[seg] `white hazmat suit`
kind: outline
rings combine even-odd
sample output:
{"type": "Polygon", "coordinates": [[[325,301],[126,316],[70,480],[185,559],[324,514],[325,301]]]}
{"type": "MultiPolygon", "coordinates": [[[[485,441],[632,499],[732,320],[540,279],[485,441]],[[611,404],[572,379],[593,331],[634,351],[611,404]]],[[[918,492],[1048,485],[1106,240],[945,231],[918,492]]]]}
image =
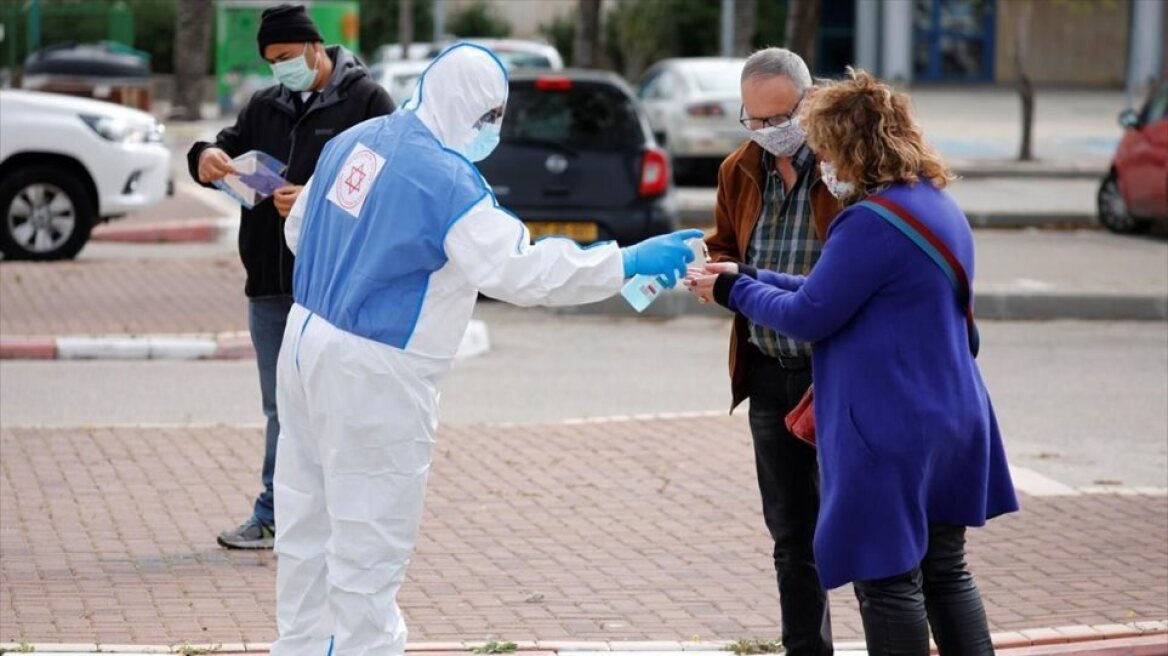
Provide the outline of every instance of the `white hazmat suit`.
{"type": "Polygon", "coordinates": [[[461,152],[479,136],[483,117],[506,103],[508,85],[504,68],[489,50],[461,43],[443,52],[426,71],[414,98],[391,116],[371,119],[331,140],[287,220],[286,239],[297,256],[294,289],[296,303],[289,317],[278,366],[278,404],[282,428],[275,471],[278,638],[272,656],[382,656],[403,654],[407,633],[396,597],[416,542],[438,422],[438,382],[450,367],[480,292],[518,305],[586,303],[616,294],[627,274],[621,251],[614,243],[583,249],[566,239],[545,239],[533,245],[524,224],[499,207],[487,184],[461,152]]]}

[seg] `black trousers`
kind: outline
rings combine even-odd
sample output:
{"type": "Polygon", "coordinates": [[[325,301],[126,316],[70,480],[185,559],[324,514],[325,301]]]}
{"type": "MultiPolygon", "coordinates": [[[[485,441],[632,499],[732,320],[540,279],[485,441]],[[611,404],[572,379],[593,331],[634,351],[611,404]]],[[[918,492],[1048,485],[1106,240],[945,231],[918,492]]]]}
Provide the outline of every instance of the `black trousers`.
{"type": "Polygon", "coordinates": [[[884,579],[856,582],[854,586],[864,627],[869,656],[926,656],[930,653],[929,628],[942,656],[980,656],[994,654],[982,600],[965,562],[965,526],[934,524],[929,527],[929,545],[924,561],[910,572],[884,579]]]}
{"type": "Polygon", "coordinates": [[[811,382],[810,366],[797,370],[785,368],[776,359],[768,357],[753,349],[748,380],[749,419],[754,445],[757,474],[765,522],[774,541],[774,563],[777,575],[782,625],[782,641],[788,656],[827,655],[833,653],[827,594],[820,582],[815,564],[812,546],[819,506],[818,466],[815,450],[790,434],[784,424],[784,417],[799,401],[811,382]]]}

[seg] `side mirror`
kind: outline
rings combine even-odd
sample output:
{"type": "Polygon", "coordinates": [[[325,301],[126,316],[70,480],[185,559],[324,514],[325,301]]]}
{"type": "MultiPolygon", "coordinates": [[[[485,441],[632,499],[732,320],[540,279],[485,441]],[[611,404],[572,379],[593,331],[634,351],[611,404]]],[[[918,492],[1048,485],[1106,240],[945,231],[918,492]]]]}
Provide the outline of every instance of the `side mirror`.
{"type": "Polygon", "coordinates": [[[1125,128],[1138,128],[1140,123],[1138,114],[1133,109],[1126,109],[1119,116],[1119,124],[1125,128]]]}

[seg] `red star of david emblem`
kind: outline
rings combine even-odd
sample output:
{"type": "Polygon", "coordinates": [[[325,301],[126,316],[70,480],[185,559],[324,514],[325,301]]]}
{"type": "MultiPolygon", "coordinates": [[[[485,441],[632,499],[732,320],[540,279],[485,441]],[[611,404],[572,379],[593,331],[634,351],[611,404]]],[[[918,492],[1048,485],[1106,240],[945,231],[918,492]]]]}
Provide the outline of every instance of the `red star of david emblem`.
{"type": "Polygon", "coordinates": [[[364,179],[366,175],[363,169],[363,164],[361,165],[354,165],[351,169],[345,183],[351,193],[359,192],[364,179]]]}

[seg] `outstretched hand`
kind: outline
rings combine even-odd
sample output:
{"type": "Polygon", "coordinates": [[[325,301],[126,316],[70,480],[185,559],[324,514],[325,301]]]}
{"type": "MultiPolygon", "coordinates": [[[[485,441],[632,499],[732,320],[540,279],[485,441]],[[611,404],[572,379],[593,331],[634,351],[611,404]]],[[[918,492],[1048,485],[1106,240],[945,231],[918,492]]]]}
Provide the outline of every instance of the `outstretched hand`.
{"type": "Polygon", "coordinates": [[[684,282],[686,287],[698,298],[700,303],[708,303],[715,302],[714,293],[714,286],[720,273],[738,274],[739,270],[738,264],[731,262],[707,263],[703,269],[691,269],[684,282]]]}
{"type": "Polygon", "coordinates": [[[689,229],[653,237],[637,244],[623,249],[625,277],[637,275],[662,276],[666,281],[667,288],[675,286],[678,278],[685,275],[687,264],[693,261],[695,255],[685,241],[696,239],[701,239],[705,236],[701,230],[689,229]]]}

